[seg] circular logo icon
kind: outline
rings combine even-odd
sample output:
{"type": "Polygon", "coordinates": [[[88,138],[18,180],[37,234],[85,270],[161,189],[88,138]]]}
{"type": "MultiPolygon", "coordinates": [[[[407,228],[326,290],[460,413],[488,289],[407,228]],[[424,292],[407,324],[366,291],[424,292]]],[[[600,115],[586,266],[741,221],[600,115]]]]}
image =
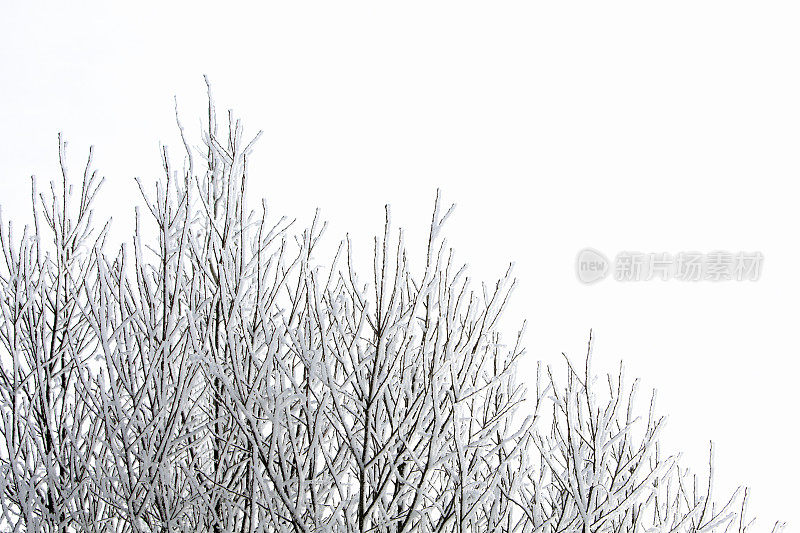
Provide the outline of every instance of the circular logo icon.
{"type": "Polygon", "coordinates": [[[576,260],[576,271],[578,279],[582,282],[588,284],[594,283],[603,279],[608,275],[610,265],[608,260],[604,254],[592,248],[585,248],[578,253],[576,260]]]}

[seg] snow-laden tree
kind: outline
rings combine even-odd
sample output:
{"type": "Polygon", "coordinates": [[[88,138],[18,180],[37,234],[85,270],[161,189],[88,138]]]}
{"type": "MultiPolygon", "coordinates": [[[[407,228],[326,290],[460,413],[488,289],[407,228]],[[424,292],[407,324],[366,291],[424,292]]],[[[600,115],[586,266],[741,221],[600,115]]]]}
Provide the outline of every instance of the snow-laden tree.
{"type": "Polygon", "coordinates": [[[468,532],[745,531],[745,494],[736,493],[716,506],[711,499],[711,473],[703,487],[658,446],[663,421],[652,408],[641,417],[635,409],[635,385],[626,389],[621,369],[601,388],[586,356],[583,372],[567,364],[566,386],[548,369],[538,372],[535,398],[524,404],[525,387],[515,380],[515,366],[522,354],[521,333],[501,338],[500,317],[514,284],[510,268],[496,283],[474,286],[439,234],[450,212],[436,197],[427,244],[419,248],[419,269],[412,269],[402,230],[393,231],[388,206],[383,231],[373,242],[373,266],[359,275],[348,237],[330,260],[318,261],[316,249],[326,226],[315,217],[309,228],[295,231],[293,221],[268,217],[265,202],[254,212],[247,207],[248,156],[254,142],[244,143],[241,123],[231,118],[221,129],[209,97],[208,121],[200,147],[191,146],[180,127],[185,153],[179,169],[162,149],[164,177],[151,186],[140,183],[144,207],[136,212],[136,229],[131,242],[110,255],[105,252],[106,227],[92,221],[92,205],[101,184],[89,160],[79,183],[67,176],[64,141],[59,143],[62,175],[45,193],[32,190],[34,221],[19,234],[9,222],[0,232],[0,527],[8,531],[420,532],[437,531],[468,532]]]}
{"type": "MultiPolygon", "coordinates": [[[[739,489],[717,504],[713,498],[713,446],[709,451],[708,472],[703,479],[682,468],[676,456],[662,456],[658,438],[666,420],[655,412],[655,391],[651,396],[648,409],[638,413],[636,399],[638,380],[626,387],[622,363],[617,374],[607,374],[602,381],[591,370],[591,334],[583,367],[578,369],[566,359],[566,385],[559,385],[551,369],[536,368],[535,426],[522,437],[529,452],[522,455],[526,463],[521,472],[508,473],[518,478],[519,493],[508,496],[524,511],[520,531],[565,532],[620,532],[643,531],[674,532],[751,531],[754,520],[746,520],[747,489],[739,489]]],[[[777,522],[771,530],[780,531],[784,524],[777,522]]]]}

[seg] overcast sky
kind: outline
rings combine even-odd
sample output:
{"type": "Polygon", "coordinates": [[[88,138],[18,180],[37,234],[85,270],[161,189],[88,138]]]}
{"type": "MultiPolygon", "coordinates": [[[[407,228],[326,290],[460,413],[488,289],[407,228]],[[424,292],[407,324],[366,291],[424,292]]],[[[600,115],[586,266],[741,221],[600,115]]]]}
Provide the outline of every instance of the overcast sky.
{"type": "Polygon", "coordinates": [[[98,215],[112,216],[119,240],[129,231],[137,198],[134,176],[148,182],[159,176],[159,141],[180,158],[174,108],[175,96],[188,134],[197,145],[208,74],[219,109],[233,108],[249,133],[264,132],[251,162],[251,202],[265,196],[272,211],[308,221],[317,206],[330,224],[329,241],[335,243],[348,230],[368,253],[373,233],[381,230],[384,203],[392,204],[394,223],[409,228],[409,246],[420,253],[437,186],[457,207],[446,235],[477,278],[491,281],[513,260],[520,282],[505,322],[510,335],[526,317],[528,355],[520,373],[528,381],[537,360],[559,364],[562,351],[579,360],[591,327],[595,334],[595,369],[612,370],[621,358],[646,389],[657,387],[659,411],[670,416],[664,439],[669,451],[684,451],[687,463],[702,473],[709,439],[715,441],[718,495],[740,482],[752,486],[751,510],[766,524],[779,518],[798,523],[798,352],[800,249],[797,185],[800,173],[800,5],[792,2],[660,2],[281,2],[258,8],[229,2],[164,5],[137,1],[124,10],[107,3],[2,3],[0,10],[0,201],[4,218],[22,222],[29,214],[30,176],[36,173],[41,187],[57,174],[57,132],[69,139],[68,159],[75,174],[82,170],[89,144],[96,146],[95,166],[107,177],[98,215]],[[591,286],[579,282],[575,270],[576,253],[589,246],[613,259],[619,252],[665,253],[725,251],[761,252],[764,258],[759,281],[617,281],[611,276],[591,286]]]}

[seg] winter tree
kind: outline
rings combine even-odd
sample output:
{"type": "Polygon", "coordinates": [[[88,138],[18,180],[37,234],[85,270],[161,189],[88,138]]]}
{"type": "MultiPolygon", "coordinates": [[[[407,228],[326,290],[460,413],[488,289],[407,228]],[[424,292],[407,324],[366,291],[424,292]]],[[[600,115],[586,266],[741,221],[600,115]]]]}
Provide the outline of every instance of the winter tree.
{"type": "Polygon", "coordinates": [[[33,223],[20,230],[7,220],[0,231],[0,525],[6,531],[89,532],[211,531],[216,532],[477,532],[746,531],[746,490],[713,502],[713,461],[703,479],[691,475],[658,446],[663,423],[653,406],[637,411],[636,382],[627,386],[622,370],[601,380],[591,371],[591,347],[579,366],[566,360],[566,380],[558,381],[552,369],[540,367],[530,400],[514,369],[523,353],[522,331],[502,336],[501,315],[515,283],[510,268],[495,283],[475,285],[440,236],[451,209],[435,199],[427,242],[407,250],[402,230],[393,230],[388,206],[383,229],[372,244],[374,263],[365,271],[355,265],[351,240],[345,238],[332,258],[319,261],[315,253],[326,226],[317,218],[301,231],[289,219],[272,219],[264,201],[253,211],[247,205],[248,158],[255,141],[244,141],[242,124],[229,115],[221,126],[211,99],[200,146],[191,145],[179,123],[184,153],[179,165],[162,149],[163,179],[139,184],[143,199],[132,240],[112,253],[106,251],[107,226],[92,219],[92,205],[102,184],[89,159],[79,180],[67,174],[65,143],[59,139],[62,175],[44,191],[32,189],[33,223]],[[420,268],[411,268],[410,252],[418,253],[420,268]]]}

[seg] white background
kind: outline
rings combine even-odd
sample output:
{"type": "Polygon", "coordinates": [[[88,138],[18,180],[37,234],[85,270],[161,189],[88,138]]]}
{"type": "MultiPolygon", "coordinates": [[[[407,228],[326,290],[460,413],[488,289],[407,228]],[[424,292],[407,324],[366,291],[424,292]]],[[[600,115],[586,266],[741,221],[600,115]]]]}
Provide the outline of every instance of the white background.
{"type": "Polygon", "coordinates": [[[219,108],[233,107],[250,133],[265,130],[252,161],[252,201],[265,195],[273,213],[296,216],[305,224],[318,206],[330,224],[329,242],[335,242],[348,230],[367,252],[372,234],[381,229],[384,203],[392,203],[394,223],[406,226],[420,254],[436,188],[458,206],[447,237],[478,279],[492,280],[513,259],[520,282],[505,323],[510,335],[526,316],[528,356],[521,375],[528,380],[537,360],[560,364],[562,351],[580,359],[590,328],[595,328],[595,368],[611,371],[622,358],[630,375],[643,378],[642,400],[650,387],[658,388],[660,413],[669,414],[665,448],[683,452],[688,463],[702,473],[709,439],[715,441],[718,495],[742,482],[752,486],[751,508],[765,528],[778,517],[798,524],[798,298],[800,294],[797,189],[800,167],[800,10],[794,2],[684,1],[656,2],[285,2],[260,8],[227,2],[166,6],[137,1],[125,9],[96,5],[14,3],[3,0],[0,6],[0,201],[5,219],[27,220],[31,173],[42,187],[57,174],[57,131],[70,141],[69,164],[77,177],[89,145],[96,145],[96,165],[107,179],[98,215],[112,216],[119,239],[129,230],[137,197],[133,176],[151,180],[159,175],[159,140],[179,154],[172,96],[177,96],[185,126],[196,142],[206,94],[202,74],[209,75],[219,108]],[[612,257],[619,251],[663,252],[727,250],[761,251],[765,257],[761,281],[716,283],[643,282],[626,284],[609,279],[589,287],[577,282],[574,255],[588,245],[612,257]]]}

